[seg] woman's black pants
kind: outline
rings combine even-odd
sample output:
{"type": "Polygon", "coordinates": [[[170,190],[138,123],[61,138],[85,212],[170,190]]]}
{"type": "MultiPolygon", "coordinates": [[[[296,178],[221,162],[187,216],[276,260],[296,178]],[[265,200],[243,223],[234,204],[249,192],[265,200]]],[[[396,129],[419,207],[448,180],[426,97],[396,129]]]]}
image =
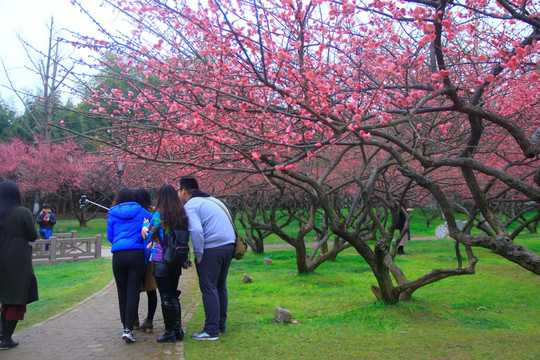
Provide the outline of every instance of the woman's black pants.
{"type": "Polygon", "coordinates": [[[119,304],[120,316],[124,329],[132,330],[135,322],[138,316],[138,309],[141,283],[144,277],[145,263],[144,254],[144,250],[140,249],[133,249],[131,250],[122,250],[114,252],[112,261],[113,271],[117,287],[119,304]]]}

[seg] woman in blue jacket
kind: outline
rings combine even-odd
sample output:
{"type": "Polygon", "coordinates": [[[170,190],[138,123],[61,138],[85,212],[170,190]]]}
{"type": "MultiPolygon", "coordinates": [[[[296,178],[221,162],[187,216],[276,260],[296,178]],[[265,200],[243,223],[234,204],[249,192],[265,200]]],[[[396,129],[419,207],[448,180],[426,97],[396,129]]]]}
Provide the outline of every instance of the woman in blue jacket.
{"type": "Polygon", "coordinates": [[[136,342],[133,333],[134,324],[137,319],[141,279],[143,279],[145,267],[145,246],[141,233],[141,229],[144,219],[149,219],[153,215],[147,210],[142,208],[136,201],[135,193],[131,189],[121,188],[116,195],[108,214],[107,225],[107,236],[112,245],[111,251],[113,254],[112,265],[118,293],[120,315],[123,327],[122,339],[129,343],[136,342]]]}

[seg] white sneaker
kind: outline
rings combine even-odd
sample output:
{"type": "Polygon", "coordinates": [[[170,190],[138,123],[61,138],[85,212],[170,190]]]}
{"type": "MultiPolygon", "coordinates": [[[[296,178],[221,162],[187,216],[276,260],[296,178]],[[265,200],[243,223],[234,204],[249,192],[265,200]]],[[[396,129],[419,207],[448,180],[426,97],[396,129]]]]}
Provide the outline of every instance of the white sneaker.
{"type": "Polygon", "coordinates": [[[128,343],[132,343],[136,341],[135,337],[134,336],[133,331],[128,330],[124,330],[123,332],[122,339],[128,343]]]}
{"type": "Polygon", "coordinates": [[[210,340],[210,341],[214,340],[218,340],[218,336],[212,336],[207,333],[203,329],[203,331],[196,333],[192,335],[192,338],[196,340],[210,340]]]}

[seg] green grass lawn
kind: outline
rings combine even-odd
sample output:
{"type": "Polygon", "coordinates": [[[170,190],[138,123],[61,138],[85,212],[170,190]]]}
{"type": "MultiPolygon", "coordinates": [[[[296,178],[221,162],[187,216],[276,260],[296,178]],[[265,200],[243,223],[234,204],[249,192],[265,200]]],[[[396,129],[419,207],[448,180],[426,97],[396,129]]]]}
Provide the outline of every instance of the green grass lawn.
{"type": "MultiPolygon", "coordinates": [[[[229,277],[230,307],[227,332],[217,342],[199,342],[189,339],[185,340],[186,359],[402,359],[540,359],[540,277],[529,272],[483,249],[476,249],[480,258],[475,275],[448,278],[414,292],[412,300],[391,305],[376,301],[369,288],[375,283],[370,270],[359,256],[351,250],[339,255],[336,261],[325,263],[312,275],[297,275],[293,250],[273,250],[261,255],[248,254],[242,261],[233,261],[229,277]],[[273,319],[276,306],[291,310],[298,324],[274,324],[273,319]],[[253,283],[243,283],[241,277],[246,272],[254,278],[253,283]],[[264,265],[264,258],[272,258],[272,266],[264,265]]],[[[453,240],[427,240],[409,242],[410,255],[397,258],[398,262],[409,279],[441,266],[454,267],[455,263],[452,256],[453,240]]],[[[201,306],[188,326],[188,334],[198,331],[203,327],[204,313],[201,306]]],[[[538,239],[524,241],[528,246],[540,252],[538,239]]]]}

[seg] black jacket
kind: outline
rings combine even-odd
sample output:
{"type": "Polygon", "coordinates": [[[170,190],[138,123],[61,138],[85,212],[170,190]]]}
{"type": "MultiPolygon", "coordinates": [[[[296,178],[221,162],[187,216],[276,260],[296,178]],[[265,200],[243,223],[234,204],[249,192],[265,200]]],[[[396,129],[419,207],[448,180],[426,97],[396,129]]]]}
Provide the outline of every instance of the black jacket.
{"type": "Polygon", "coordinates": [[[35,227],[32,215],[28,209],[24,207],[17,207],[7,213],[3,226],[0,227],[0,303],[8,305],[24,305],[34,301],[38,300],[38,287],[32,264],[32,249],[28,242],[33,242],[39,237],[35,227]]]}

